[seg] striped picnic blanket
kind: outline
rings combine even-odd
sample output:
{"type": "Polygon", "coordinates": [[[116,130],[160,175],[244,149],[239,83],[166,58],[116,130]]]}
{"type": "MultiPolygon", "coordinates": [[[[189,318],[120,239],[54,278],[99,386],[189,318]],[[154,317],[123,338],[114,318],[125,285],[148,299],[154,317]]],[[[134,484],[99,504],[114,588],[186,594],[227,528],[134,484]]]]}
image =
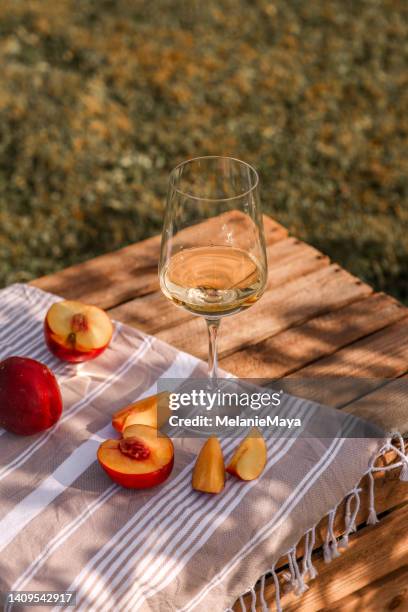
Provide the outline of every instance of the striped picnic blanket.
{"type": "MultiPolygon", "coordinates": [[[[112,412],[137,399],[155,392],[158,377],[181,378],[205,373],[205,366],[200,361],[152,337],[116,322],[112,345],[96,360],[76,366],[60,362],[46,350],[42,329],[45,312],[56,297],[26,285],[14,285],[0,292],[0,359],[13,355],[29,356],[47,364],[57,375],[65,404],[62,418],[50,431],[26,438],[0,431],[0,590],[76,591],[76,610],[156,611],[225,611],[264,574],[327,514],[355,487],[384,440],[375,439],[311,438],[276,436],[267,440],[268,464],[259,480],[245,483],[230,477],[222,494],[212,497],[191,489],[191,473],[201,441],[175,439],[175,468],[169,480],[155,490],[135,491],[121,489],[109,480],[96,461],[96,450],[103,439],[117,437],[110,423],[112,412]]],[[[284,405],[288,416],[313,418],[311,403],[294,397],[284,405]]],[[[228,458],[235,444],[223,439],[224,456],[228,458]]]]}

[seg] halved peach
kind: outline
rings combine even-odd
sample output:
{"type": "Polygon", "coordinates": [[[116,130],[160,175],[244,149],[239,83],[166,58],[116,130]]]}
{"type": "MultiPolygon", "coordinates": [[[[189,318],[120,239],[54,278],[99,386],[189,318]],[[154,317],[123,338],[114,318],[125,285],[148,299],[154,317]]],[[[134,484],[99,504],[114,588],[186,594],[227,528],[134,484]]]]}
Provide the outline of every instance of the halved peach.
{"type": "Polygon", "coordinates": [[[159,485],[169,477],[174,465],[174,450],[172,441],[166,436],[158,434],[157,429],[144,425],[132,425],[124,430],[122,440],[107,440],[100,445],[97,455],[99,463],[112,480],[123,487],[140,489],[149,488],[159,485]]]}
{"type": "Polygon", "coordinates": [[[258,478],[263,471],[267,461],[267,449],[265,441],[261,433],[257,428],[253,428],[246,438],[240,443],[226,469],[227,472],[243,480],[248,481],[258,478]]]}
{"type": "Polygon", "coordinates": [[[113,427],[120,433],[127,427],[137,424],[146,425],[159,429],[166,424],[171,413],[169,406],[169,392],[162,392],[157,394],[150,396],[131,404],[114,413],[112,420],[113,427]]]}
{"type": "Polygon", "coordinates": [[[208,493],[219,493],[224,488],[225,480],[225,474],[223,454],[219,440],[215,437],[210,437],[201,449],[195,464],[192,477],[192,485],[195,490],[208,493]]]}
{"type": "Polygon", "coordinates": [[[44,326],[45,339],[48,347],[52,353],[61,359],[70,362],[81,362],[93,359],[102,353],[110,343],[113,332],[113,326],[107,314],[99,308],[74,301],[61,301],[52,305],[46,315],[44,326]]]}

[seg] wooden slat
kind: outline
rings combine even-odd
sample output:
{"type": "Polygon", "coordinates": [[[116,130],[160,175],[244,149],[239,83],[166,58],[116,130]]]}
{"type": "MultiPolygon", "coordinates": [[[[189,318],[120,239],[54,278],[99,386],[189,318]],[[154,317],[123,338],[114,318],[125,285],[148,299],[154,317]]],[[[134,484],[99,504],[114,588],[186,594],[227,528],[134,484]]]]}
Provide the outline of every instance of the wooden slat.
{"type": "MultiPolygon", "coordinates": [[[[329,260],[314,248],[293,238],[285,238],[267,247],[268,262],[268,282],[267,287],[268,291],[295,279],[299,278],[328,265],[329,260]]],[[[108,311],[111,317],[150,333],[154,334],[189,320],[194,319],[194,315],[183,309],[177,307],[163,296],[160,291],[122,304],[108,311]]]]}
{"type": "MultiPolygon", "coordinates": [[[[158,265],[160,249],[160,235],[148,239],[68,268],[54,274],[35,279],[31,284],[40,288],[68,299],[75,299],[94,304],[106,309],[112,308],[117,305],[141,295],[145,295],[158,289],[158,265]]],[[[184,230],[186,237],[194,243],[194,237],[197,231],[213,235],[215,226],[218,227],[222,220],[226,220],[239,230],[243,214],[233,211],[184,230]]],[[[271,244],[287,236],[287,230],[269,217],[264,216],[264,225],[267,244],[271,244]]]]}
{"type": "MultiPolygon", "coordinates": [[[[257,343],[292,326],[303,322],[310,318],[344,306],[371,293],[372,289],[336,265],[329,265],[315,272],[286,284],[266,293],[259,302],[246,311],[235,316],[225,318],[220,329],[219,354],[223,357],[235,351],[257,343]]],[[[158,332],[158,337],[182,350],[189,352],[201,358],[205,358],[208,351],[206,330],[202,318],[195,318],[178,326],[158,332]]]]}
{"type": "Polygon", "coordinates": [[[319,402],[324,405],[340,408],[373,391],[385,384],[389,380],[402,376],[408,371],[408,316],[399,321],[350,345],[287,376],[284,381],[291,393],[319,402]]]}
{"type": "MultiPolygon", "coordinates": [[[[381,523],[374,526],[364,528],[358,533],[358,537],[351,537],[348,549],[338,558],[327,564],[320,558],[313,562],[319,574],[317,579],[311,582],[309,590],[299,600],[292,592],[282,598],[282,606],[285,612],[310,612],[329,608],[331,611],[341,600],[371,583],[408,564],[408,539],[406,535],[406,526],[408,522],[408,503],[382,519],[381,523]]],[[[274,597],[271,591],[268,595],[270,600],[274,597]]]]}
{"type": "Polygon", "coordinates": [[[33,285],[67,299],[78,300],[96,305],[106,309],[133,297],[146,294],[157,289],[158,284],[157,275],[157,265],[159,254],[160,239],[156,236],[111,253],[106,254],[67,268],[54,274],[48,275],[32,281],[33,285]]]}
{"type": "Polygon", "coordinates": [[[334,353],[341,348],[393,323],[406,316],[408,311],[397,301],[383,294],[375,294],[340,309],[307,321],[303,324],[289,329],[264,341],[223,359],[220,364],[222,368],[239,376],[271,379],[281,377],[295,371],[320,358],[334,353]]]}
{"type": "Polygon", "coordinates": [[[408,376],[405,375],[383,386],[372,393],[365,395],[358,400],[351,403],[342,408],[346,412],[354,414],[383,428],[385,432],[397,431],[403,435],[408,434],[408,376]]]}
{"type": "Polygon", "coordinates": [[[334,606],[330,605],[325,607],[322,612],[358,612],[362,611],[389,612],[393,610],[401,611],[408,610],[408,564],[404,564],[402,567],[384,576],[349,595],[337,602],[334,606]]]}
{"type": "Polygon", "coordinates": [[[297,375],[301,377],[320,377],[334,375],[341,377],[355,376],[362,377],[394,378],[406,372],[408,365],[408,319],[406,315],[402,320],[362,339],[329,356],[299,370],[297,375]]]}

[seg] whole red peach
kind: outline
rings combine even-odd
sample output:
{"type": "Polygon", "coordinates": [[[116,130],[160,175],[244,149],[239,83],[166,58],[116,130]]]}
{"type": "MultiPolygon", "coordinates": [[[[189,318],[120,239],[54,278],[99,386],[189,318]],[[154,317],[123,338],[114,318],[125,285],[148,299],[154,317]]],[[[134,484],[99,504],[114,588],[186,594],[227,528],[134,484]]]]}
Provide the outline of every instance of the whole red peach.
{"type": "Polygon", "coordinates": [[[60,417],[63,405],[61,394],[56,378],[49,368],[36,360],[24,357],[9,357],[0,363],[0,427],[16,434],[25,435],[31,435],[46,430],[56,423],[60,417]]]}

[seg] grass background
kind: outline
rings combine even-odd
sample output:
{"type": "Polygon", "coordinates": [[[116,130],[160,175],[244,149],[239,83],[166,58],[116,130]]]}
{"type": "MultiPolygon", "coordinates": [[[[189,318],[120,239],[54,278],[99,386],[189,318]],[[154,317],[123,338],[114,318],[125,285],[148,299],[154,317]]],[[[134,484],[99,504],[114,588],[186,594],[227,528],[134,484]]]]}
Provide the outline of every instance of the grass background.
{"type": "Polygon", "coordinates": [[[55,0],[2,0],[0,7],[0,275],[0,285],[27,280],[151,235],[160,231],[169,169],[187,157],[209,154],[230,154],[254,164],[261,173],[263,209],[366,281],[408,302],[407,110],[408,106],[408,6],[405,0],[197,0],[55,0]]]}

